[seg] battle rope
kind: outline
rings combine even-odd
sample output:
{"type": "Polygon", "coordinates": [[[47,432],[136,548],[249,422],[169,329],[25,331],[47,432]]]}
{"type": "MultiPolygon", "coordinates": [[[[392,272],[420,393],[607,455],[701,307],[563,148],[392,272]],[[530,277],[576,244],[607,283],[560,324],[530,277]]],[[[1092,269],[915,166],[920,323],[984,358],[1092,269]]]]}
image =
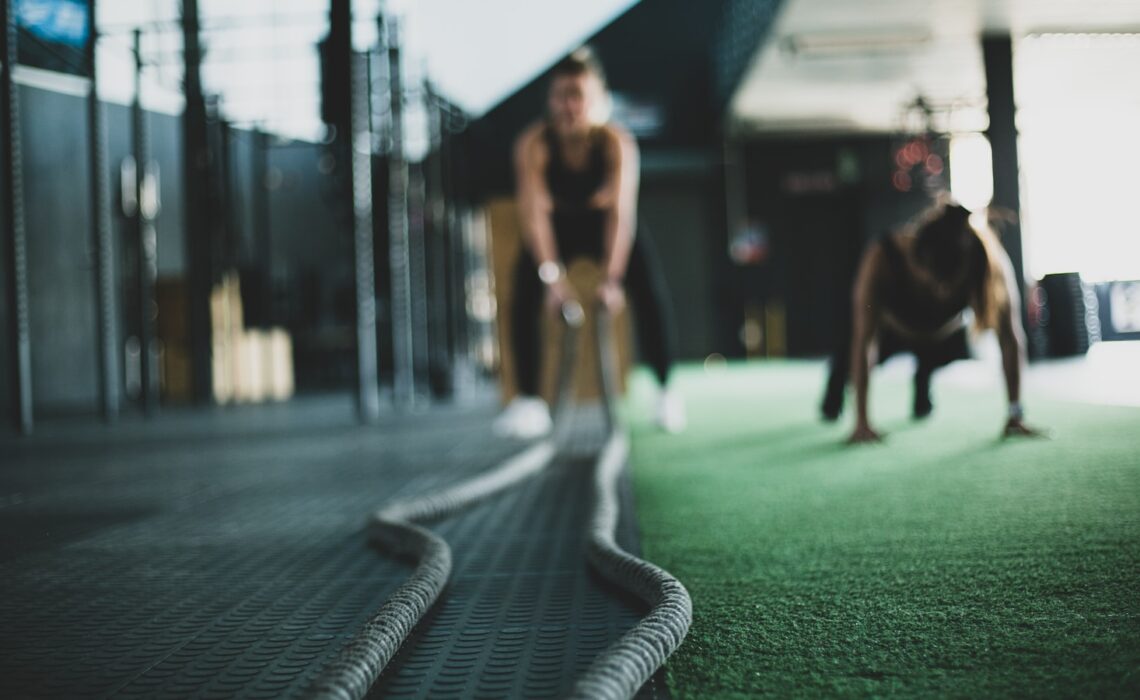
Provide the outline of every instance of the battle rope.
{"type": "Polygon", "coordinates": [[[584,310],[576,301],[563,304],[561,316],[565,326],[560,367],[557,421],[552,439],[542,441],[509,458],[498,467],[440,492],[388,505],[373,514],[368,522],[369,540],[390,555],[416,562],[413,573],[363,626],[309,688],[310,697],[348,700],[363,698],[419,621],[435,601],[449,580],[452,566],[451,550],[444,540],[416,523],[441,519],[488,498],[540,472],[552,462],[557,453],[554,440],[565,434],[572,372],[576,352],[577,332],[584,322],[584,310]]]}
{"type": "MultiPolygon", "coordinates": [[[[559,453],[556,446],[566,430],[576,333],[584,318],[580,305],[566,304],[561,315],[566,323],[559,381],[559,402],[554,436],[524,450],[492,470],[443,491],[407,501],[393,503],[375,512],[369,522],[369,539],[389,554],[417,562],[413,573],[358,632],[310,688],[311,697],[351,700],[362,699],[417,623],[436,600],[451,575],[451,553],[446,541],[416,523],[440,519],[488,498],[544,470],[559,453]]],[[[614,539],[619,513],[617,483],[629,455],[628,439],[618,426],[613,405],[615,372],[608,342],[608,319],[604,313],[598,313],[599,372],[609,437],[596,462],[594,511],[590,523],[587,555],[591,564],[609,581],[638,597],[651,607],[649,614],[597,658],[571,691],[574,698],[631,698],[682,642],[692,619],[691,601],[683,585],[667,572],[622,550],[614,539]]]]}
{"type": "Polygon", "coordinates": [[[624,699],[632,697],[681,644],[692,622],[692,603],[686,588],[668,572],[627,552],[616,543],[615,536],[620,510],[617,492],[619,478],[628,462],[629,444],[625,429],[621,427],[614,404],[617,374],[609,336],[610,323],[605,313],[599,313],[597,320],[599,380],[610,435],[596,462],[594,478],[594,507],[588,532],[587,557],[596,570],[611,583],[636,596],[650,607],[649,613],[615,643],[598,656],[584,674],[578,678],[570,697],[575,699],[584,698],[624,699]]]}
{"type": "Polygon", "coordinates": [[[414,627],[436,600],[450,577],[452,560],[450,548],[444,540],[414,522],[438,519],[485,499],[541,471],[552,461],[556,453],[552,441],[543,441],[523,451],[493,470],[447,490],[410,501],[393,504],[374,513],[369,523],[369,535],[372,542],[393,556],[407,558],[417,562],[412,574],[364,625],[323,673],[311,689],[312,697],[350,700],[362,699],[414,627]]]}

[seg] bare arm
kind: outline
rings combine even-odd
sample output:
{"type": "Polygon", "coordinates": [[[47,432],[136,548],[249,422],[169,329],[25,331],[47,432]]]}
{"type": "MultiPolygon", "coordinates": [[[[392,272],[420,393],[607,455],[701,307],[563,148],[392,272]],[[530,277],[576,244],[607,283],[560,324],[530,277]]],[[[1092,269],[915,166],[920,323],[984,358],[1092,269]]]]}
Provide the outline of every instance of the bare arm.
{"type": "Polygon", "coordinates": [[[606,281],[620,282],[624,277],[636,229],[637,204],[640,168],[638,147],[632,136],[623,130],[612,126],[607,128],[606,156],[607,174],[604,185],[592,198],[592,204],[607,210],[604,235],[604,269],[606,281]]]}
{"type": "Polygon", "coordinates": [[[543,173],[549,156],[539,136],[541,127],[534,125],[522,133],[516,142],[514,152],[514,160],[516,175],[516,194],[519,210],[523,241],[538,264],[558,261],[558,253],[551,223],[552,199],[543,177],[543,173]]]}
{"type": "MultiPolygon", "coordinates": [[[[517,193],[523,241],[539,266],[550,263],[561,265],[551,218],[553,201],[544,177],[544,172],[550,155],[540,136],[542,125],[529,127],[519,138],[515,147],[515,158],[517,193]]],[[[546,285],[545,304],[551,310],[574,297],[573,292],[564,274],[560,274],[555,278],[543,278],[546,285]]]]}
{"type": "Polygon", "coordinates": [[[1025,335],[1021,325],[1020,314],[1020,298],[1012,278],[1012,269],[1005,273],[1008,301],[1000,316],[997,333],[1002,355],[1002,364],[1009,404],[1016,404],[1020,402],[1020,373],[1025,361],[1025,335]]]}
{"type": "Polygon", "coordinates": [[[879,307],[875,292],[875,285],[881,266],[881,253],[878,246],[873,246],[865,254],[858,273],[853,292],[853,327],[851,341],[851,380],[855,391],[856,413],[856,425],[848,441],[854,443],[879,441],[882,437],[870,426],[868,414],[869,375],[876,358],[875,335],[879,320],[879,307]]]}
{"type": "Polygon", "coordinates": [[[1021,372],[1026,360],[1026,338],[1021,322],[1021,306],[1019,288],[1016,277],[1009,259],[1003,254],[1000,263],[1006,289],[1007,302],[1000,316],[997,331],[1002,358],[1002,366],[1010,409],[1008,418],[1004,428],[1004,435],[1039,436],[1040,432],[1027,426],[1024,422],[1020,401],[1020,390],[1021,372]]]}

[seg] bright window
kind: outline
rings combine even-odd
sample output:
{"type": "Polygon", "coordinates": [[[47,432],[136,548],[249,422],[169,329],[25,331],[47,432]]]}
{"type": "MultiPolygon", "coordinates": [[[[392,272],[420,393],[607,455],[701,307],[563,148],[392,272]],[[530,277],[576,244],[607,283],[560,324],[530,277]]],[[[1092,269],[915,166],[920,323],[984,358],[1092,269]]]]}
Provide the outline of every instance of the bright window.
{"type": "Polygon", "coordinates": [[[1140,279],[1140,115],[1140,80],[1136,72],[1140,62],[1140,34],[1122,35],[1040,35],[1020,41],[1015,56],[1015,91],[1019,113],[1018,121],[1022,183],[1023,238],[1027,273],[1036,278],[1055,272],[1080,272],[1086,280],[1140,279]]]}

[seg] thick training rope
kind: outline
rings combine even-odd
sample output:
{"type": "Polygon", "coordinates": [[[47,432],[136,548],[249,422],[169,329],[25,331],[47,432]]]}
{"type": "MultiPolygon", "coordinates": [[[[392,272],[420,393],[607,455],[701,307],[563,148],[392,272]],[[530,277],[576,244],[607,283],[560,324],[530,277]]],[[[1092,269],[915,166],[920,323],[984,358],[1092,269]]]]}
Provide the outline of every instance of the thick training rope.
{"type": "Polygon", "coordinates": [[[686,588],[668,572],[623,550],[617,543],[615,537],[620,511],[617,493],[619,479],[628,462],[629,444],[626,432],[621,426],[614,402],[617,384],[617,373],[609,339],[610,325],[605,313],[599,313],[597,321],[599,382],[601,386],[609,437],[597,459],[594,476],[594,507],[588,531],[587,558],[597,571],[610,582],[636,596],[650,607],[649,613],[636,625],[600,655],[577,681],[569,697],[576,699],[630,699],[681,644],[692,622],[692,603],[686,588]]]}
{"type": "Polygon", "coordinates": [[[374,513],[368,523],[370,542],[392,555],[417,562],[412,574],[365,624],[311,686],[308,695],[320,699],[355,700],[363,698],[419,621],[434,603],[450,578],[452,560],[450,548],[443,539],[414,523],[439,519],[486,499],[543,470],[552,462],[557,452],[554,441],[567,433],[567,408],[578,332],[585,318],[580,303],[563,304],[561,316],[565,324],[559,381],[559,397],[556,426],[551,440],[545,440],[519,453],[496,468],[441,492],[391,504],[374,513]]]}
{"type": "Polygon", "coordinates": [[[601,654],[577,681],[569,697],[576,699],[630,699],[681,644],[692,622],[692,604],[688,592],[678,580],[663,569],[630,554],[616,545],[615,534],[620,511],[617,495],[618,480],[628,460],[629,444],[623,432],[614,432],[598,457],[595,473],[595,504],[588,535],[587,557],[596,570],[611,583],[637,596],[651,608],[649,613],[620,639],[601,654]]]}
{"type": "Polygon", "coordinates": [[[497,468],[447,490],[410,501],[395,503],[376,512],[369,521],[369,535],[372,542],[394,556],[408,558],[418,562],[414,572],[364,625],[324,672],[311,689],[310,695],[317,698],[352,700],[362,699],[414,627],[436,600],[450,577],[452,562],[450,549],[444,540],[428,530],[412,523],[439,519],[487,498],[541,471],[554,459],[556,451],[552,442],[543,441],[514,456],[497,468]]]}
{"type": "MultiPolygon", "coordinates": [[[[567,434],[567,409],[577,329],[582,324],[582,308],[575,303],[564,306],[562,315],[566,323],[559,383],[558,418],[552,438],[534,445],[492,470],[439,493],[392,504],[375,512],[369,522],[370,541],[394,556],[407,558],[417,562],[415,571],[360,630],[310,689],[310,697],[344,700],[362,699],[417,623],[436,600],[451,575],[451,551],[443,539],[414,523],[439,519],[488,498],[544,470],[558,454],[557,446],[567,434]]],[[[631,698],[681,643],[693,619],[691,601],[683,585],[667,572],[622,550],[614,539],[619,513],[617,482],[628,460],[628,439],[618,425],[613,407],[614,367],[608,348],[608,318],[599,312],[599,369],[609,437],[598,457],[594,477],[595,503],[588,534],[587,555],[591,564],[609,581],[638,597],[651,607],[649,614],[595,660],[573,688],[572,698],[631,698]]]]}

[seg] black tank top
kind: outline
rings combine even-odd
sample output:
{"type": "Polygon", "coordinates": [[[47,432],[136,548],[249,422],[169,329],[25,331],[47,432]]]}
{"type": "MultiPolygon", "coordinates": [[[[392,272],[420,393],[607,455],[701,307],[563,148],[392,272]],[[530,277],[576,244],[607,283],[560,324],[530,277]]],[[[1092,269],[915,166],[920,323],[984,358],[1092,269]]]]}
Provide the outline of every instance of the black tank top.
{"type": "Polygon", "coordinates": [[[552,222],[560,253],[568,260],[579,255],[599,259],[602,255],[605,211],[591,207],[589,201],[602,186],[606,177],[606,157],[602,130],[593,130],[589,136],[589,147],[585,167],[580,169],[572,168],[565,162],[561,146],[553,130],[548,125],[543,132],[549,155],[544,177],[553,203],[552,222]]]}
{"type": "Polygon", "coordinates": [[[879,291],[884,308],[909,329],[921,333],[933,333],[943,328],[969,305],[969,289],[965,287],[956,294],[946,299],[940,299],[923,286],[916,283],[909,270],[903,254],[893,236],[888,236],[881,239],[880,245],[886,262],[888,273],[881,281],[879,291]]]}
{"type": "Polygon", "coordinates": [[[569,211],[589,209],[588,201],[601,187],[606,177],[606,168],[603,137],[600,130],[591,131],[589,135],[589,148],[585,167],[581,169],[570,168],[564,159],[562,148],[554,131],[549,126],[544,129],[544,135],[549,154],[548,162],[545,174],[548,189],[553,199],[554,209],[569,211]]]}

